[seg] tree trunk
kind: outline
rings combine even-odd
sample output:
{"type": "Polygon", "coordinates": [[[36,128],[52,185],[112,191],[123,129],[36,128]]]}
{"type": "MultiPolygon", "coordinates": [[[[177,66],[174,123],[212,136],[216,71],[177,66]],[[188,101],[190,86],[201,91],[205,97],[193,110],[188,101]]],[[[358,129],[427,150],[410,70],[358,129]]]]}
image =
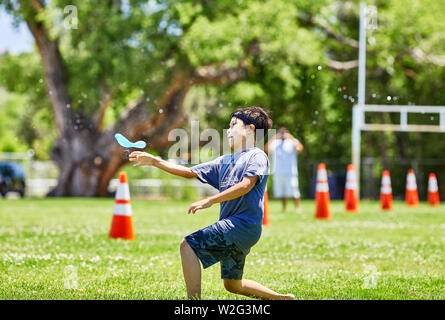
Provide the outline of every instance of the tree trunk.
{"type": "Polygon", "coordinates": [[[142,139],[147,140],[149,149],[158,149],[165,148],[170,143],[167,138],[169,131],[182,125],[186,119],[183,110],[183,101],[188,88],[179,86],[175,82],[175,87],[170,93],[164,105],[165,115],[160,114],[148,115],[144,97],[131,103],[119,121],[115,125],[103,132],[99,132],[94,126],[91,117],[75,115],[73,120],[74,134],[63,135],[57,140],[50,156],[59,168],[60,172],[57,187],[50,192],[49,196],[80,196],[84,197],[105,196],[110,195],[107,189],[110,180],[115,176],[120,167],[128,162],[128,152],[115,141],[114,134],[121,131],[131,140],[142,139]]]}
{"type": "Polygon", "coordinates": [[[116,174],[120,167],[128,162],[128,152],[115,141],[114,134],[119,132],[123,134],[130,140],[147,140],[149,149],[164,149],[171,143],[167,139],[169,131],[182,125],[186,119],[183,107],[184,99],[191,85],[196,85],[212,83],[217,84],[236,81],[244,77],[246,73],[245,61],[241,60],[238,66],[234,68],[222,63],[219,67],[211,65],[198,68],[186,74],[182,71],[174,70],[170,85],[162,97],[159,112],[149,115],[145,102],[147,97],[142,97],[130,103],[114,126],[102,131],[102,122],[105,112],[111,101],[111,93],[105,92],[103,101],[97,113],[93,115],[86,115],[71,108],[71,99],[68,92],[68,73],[59,50],[58,41],[50,39],[49,33],[44,24],[36,19],[37,14],[46,9],[41,0],[24,1],[20,0],[20,5],[32,10],[33,14],[28,13],[24,18],[35,39],[41,58],[50,100],[55,118],[55,123],[60,134],[51,152],[51,158],[60,169],[57,186],[49,192],[48,196],[84,196],[88,197],[109,195],[107,189],[109,182],[116,174]]]}

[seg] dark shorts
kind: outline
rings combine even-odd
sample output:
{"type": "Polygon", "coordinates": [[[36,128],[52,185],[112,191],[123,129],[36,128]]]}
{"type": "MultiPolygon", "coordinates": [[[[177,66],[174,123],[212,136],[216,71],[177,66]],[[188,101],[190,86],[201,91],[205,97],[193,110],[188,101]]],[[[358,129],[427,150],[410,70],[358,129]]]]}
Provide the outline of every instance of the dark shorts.
{"type": "Polygon", "coordinates": [[[202,263],[203,268],[206,268],[218,262],[221,262],[221,278],[237,280],[242,279],[243,271],[246,257],[248,253],[244,252],[233,243],[225,238],[224,234],[212,225],[184,237],[185,239],[202,263]]]}

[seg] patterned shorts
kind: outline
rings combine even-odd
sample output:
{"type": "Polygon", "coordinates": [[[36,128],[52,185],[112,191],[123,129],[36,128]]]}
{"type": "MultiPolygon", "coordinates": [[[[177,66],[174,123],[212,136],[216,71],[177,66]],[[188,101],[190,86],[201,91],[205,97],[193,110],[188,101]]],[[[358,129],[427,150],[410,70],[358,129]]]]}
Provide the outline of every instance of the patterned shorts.
{"type": "Polygon", "coordinates": [[[233,243],[229,241],[225,238],[223,233],[218,230],[213,224],[207,227],[191,234],[185,237],[185,239],[198,257],[201,262],[204,269],[218,262],[221,262],[221,279],[242,279],[243,271],[246,257],[248,253],[244,252],[233,243]]]}

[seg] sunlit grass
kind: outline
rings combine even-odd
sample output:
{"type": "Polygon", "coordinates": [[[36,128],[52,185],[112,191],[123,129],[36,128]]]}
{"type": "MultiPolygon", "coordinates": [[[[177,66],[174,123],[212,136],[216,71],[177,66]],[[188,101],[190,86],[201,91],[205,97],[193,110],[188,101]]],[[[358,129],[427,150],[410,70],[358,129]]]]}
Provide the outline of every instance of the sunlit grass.
{"type": "MultiPolygon", "coordinates": [[[[185,299],[185,290],[179,253],[179,243],[184,236],[216,221],[218,217],[218,205],[190,216],[186,214],[189,203],[180,201],[132,201],[133,217],[136,241],[108,240],[114,199],[79,199],[7,200],[1,199],[0,206],[0,299],[185,299]]],[[[332,221],[319,221],[314,219],[314,201],[302,201],[303,212],[299,214],[288,204],[288,212],[282,213],[279,201],[269,201],[270,226],[264,228],[262,237],[247,258],[244,277],[258,281],[276,291],[294,293],[297,299],[445,299],[445,207],[432,208],[422,203],[419,208],[407,208],[403,202],[395,202],[393,212],[381,212],[378,202],[361,202],[359,214],[344,213],[342,202],[331,202],[332,221]]],[[[225,291],[220,276],[219,263],[203,271],[203,299],[245,299],[225,291]]]]}

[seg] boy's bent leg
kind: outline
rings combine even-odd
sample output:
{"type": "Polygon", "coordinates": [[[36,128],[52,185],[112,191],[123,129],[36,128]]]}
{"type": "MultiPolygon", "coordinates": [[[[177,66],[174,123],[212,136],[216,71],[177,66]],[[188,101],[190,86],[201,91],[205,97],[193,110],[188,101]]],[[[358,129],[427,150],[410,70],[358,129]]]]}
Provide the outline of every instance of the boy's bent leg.
{"type": "Polygon", "coordinates": [[[294,294],[280,294],[252,280],[245,279],[237,280],[228,279],[224,279],[224,285],[226,289],[230,292],[256,298],[270,300],[291,300],[295,299],[294,294]]]}
{"type": "Polygon", "coordinates": [[[201,298],[201,268],[199,260],[195,253],[184,238],[181,242],[180,249],[182,265],[185,283],[186,285],[188,299],[192,299],[201,298]]]}

